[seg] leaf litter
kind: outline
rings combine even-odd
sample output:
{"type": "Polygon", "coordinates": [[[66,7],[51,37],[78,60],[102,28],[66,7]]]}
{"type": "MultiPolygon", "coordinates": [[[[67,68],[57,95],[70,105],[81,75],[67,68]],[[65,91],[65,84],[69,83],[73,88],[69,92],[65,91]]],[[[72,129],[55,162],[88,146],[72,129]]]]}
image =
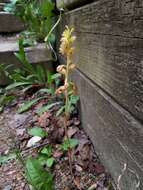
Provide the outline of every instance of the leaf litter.
{"type": "MultiPolygon", "coordinates": [[[[34,108],[26,112],[27,113],[17,114],[18,107],[26,101],[25,98],[20,97],[14,107],[7,107],[1,115],[0,118],[0,124],[1,136],[4,135],[3,139],[0,143],[0,147],[5,147],[0,150],[0,156],[5,156],[5,153],[9,152],[18,147],[22,154],[25,159],[28,155],[36,156],[36,152],[45,146],[51,145],[53,149],[53,158],[48,161],[49,166],[53,165],[52,168],[55,186],[55,190],[112,190],[111,184],[112,180],[109,174],[105,172],[105,168],[104,168],[95,152],[92,144],[90,140],[82,128],[78,115],[72,117],[68,122],[68,136],[78,140],[78,145],[74,149],[72,155],[73,159],[72,163],[74,176],[74,181],[72,179],[69,168],[68,157],[67,153],[61,150],[61,144],[64,140],[63,120],[63,116],[56,116],[57,111],[55,107],[44,113],[39,116],[37,113],[37,109],[40,109],[45,102],[43,100],[37,103],[34,108]],[[27,143],[31,140],[31,135],[27,132],[32,128],[36,128],[40,127],[46,131],[49,137],[45,137],[36,143],[33,147],[27,146],[27,143]],[[5,146],[4,140],[8,143],[5,146]],[[7,131],[7,133],[3,131],[7,131]]],[[[10,187],[15,190],[28,190],[29,188],[26,181],[24,177],[24,171],[22,165],[15,159],[14,159],[2,164],[0,168],[0,189],[4,190],[6,187],[10,187]]]]}

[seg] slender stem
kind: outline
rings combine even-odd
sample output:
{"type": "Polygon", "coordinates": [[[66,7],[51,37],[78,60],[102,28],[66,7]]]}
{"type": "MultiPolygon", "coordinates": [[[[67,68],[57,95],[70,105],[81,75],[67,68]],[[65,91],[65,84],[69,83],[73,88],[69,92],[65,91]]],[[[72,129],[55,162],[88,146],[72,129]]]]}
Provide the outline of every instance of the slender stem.
{"type": "MultiPolygon", "coordinates": [[[[70,140],[69,140],[67,128],[67,124],[69,117],[69,112],[68,108],[69,104],[68,87],[69,86],[66,86],[65,93],[65,115],[64,122],[65,134],[67,141],[68,139],[68,144],[70,144],[70,140]]],[[[71,62],[69,57],[67,57],[67,65],[65,79],[65,85],[68,85],[69,79],[69,68],[70,62],[71,62]]],[[[68,153],[69,163],[71,176],[73,176],[72,167],[72,160],[71,151],[69,148],[68,153]]]]}

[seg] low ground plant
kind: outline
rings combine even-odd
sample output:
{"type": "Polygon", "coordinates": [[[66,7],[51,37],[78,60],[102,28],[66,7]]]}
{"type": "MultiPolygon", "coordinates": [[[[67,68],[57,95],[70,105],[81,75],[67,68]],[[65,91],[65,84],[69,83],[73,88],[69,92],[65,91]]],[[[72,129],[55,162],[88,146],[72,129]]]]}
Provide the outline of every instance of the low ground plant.
{"type": "MultiPolygon", "coordinates": [[[[44,0],[40,1],[34,0],[10,0],[10,3],[6,4],[6,5],[4,8],[5,11],[8,12],[12,13],[21,18],[21,19],[25,24],[26,30],[22,33],[25,38],[24,43],[26,45],[32,44],[36,41],[40,42],[44,42],[44,40],[47,35],[50,31],[54,25],[55,17],[54,8],[55,10],[55,4],[50,0],[44,0]]],[[[55,34],[51,33],[48,39],[50,42],[54,42],[55,38],[55,34]]]]}
{"type": "MultiPolygon", "coordinates": [[[[5,75],[10,81],[10,85],[6,86],[5,88],[1,89],[0,98],[1,109],[2,111],[3,107],[14,99],[14,97],[11,92],[16,89],[20,89],[23,93],[30,93],[31,95],[35,93],[41,93],[45,94],[52,95],[56,92],[55,91],[59,84],[61,75],[52,73],[39,64],[37,65],[32,65],[28,60],[24,50],[23,39],[24,38],[20,38],[19,41],[19,51],[15,54],[21,64],[21,68],[15,68],[15,66],[13,65],[0,64],[0,74],[5,75]]],[[[46,97],[45,95],[43,96],[39,98],[39,97],[28,102],[20,108],[19,112],[23,112],[27,110],[32,106],[38,102],[40,100],[46,97]]]]}

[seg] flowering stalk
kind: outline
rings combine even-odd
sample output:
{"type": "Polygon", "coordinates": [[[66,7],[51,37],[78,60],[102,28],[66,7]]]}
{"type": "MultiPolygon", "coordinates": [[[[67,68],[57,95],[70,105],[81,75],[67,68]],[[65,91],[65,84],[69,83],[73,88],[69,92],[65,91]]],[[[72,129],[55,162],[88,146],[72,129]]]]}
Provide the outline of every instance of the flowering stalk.
{"type": "MultiPolygon", "coordinates": [[[[56,92],[58,94],[64,94],[65,100],[65,109],[64,124],[65,136],[69,143],[70,145],[70,141],[68,136],[67,127],[67,123],[70,116],[69,109],[69,95],[74,94],[75,89],[75,85],[70,81],[69,76],[70,72],[75,69],[75,64],[72,63],[72,57],[74,53],[75,48],[73,46],[74,40],[75,42],[76,37],[72,35],[72,34],[74,30],[73,28],[70,29],[67,25],[66,28],[62,35],[61,41],[60,52],[64,57],[65,55],[66,61],[66,65],[61,65],[57,67],[57,72],[61,73],[64,77],[64,85],[58,88],[56,92]]],[[[71,151],[69,148],[68,152],[70,168],[71,175],[73,175],[72,172],[72,158],[71,151]]]]}

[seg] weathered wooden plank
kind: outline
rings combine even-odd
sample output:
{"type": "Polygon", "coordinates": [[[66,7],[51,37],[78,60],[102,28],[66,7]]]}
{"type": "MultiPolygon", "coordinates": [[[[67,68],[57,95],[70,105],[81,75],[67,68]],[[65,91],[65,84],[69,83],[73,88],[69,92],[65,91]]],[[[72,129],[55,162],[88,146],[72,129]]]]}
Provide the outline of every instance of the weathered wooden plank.
{"type": "Polygon", "coordinates": [[[127,165],[127,170],[124,175],[121,181],[122,185],[122,189],[129,190],[135,190],[135,184],[137,184],[137,176],[139,176],[140,186],[139,190],[143,190],[143,146],[142,148],[143,140],[143,125],[136,120],[125,110],[120,106],[103,91],[89,80],[79,71],[75,71],[72,77],[76,83],[78,87],[81,103],[81,111],[82,123],[84,128],[87,132],[91,138],[96,150],[107,169],[109,170],[112,176],[115,179],[116,183],[125,162],[127,165]]]}
{"type": "Polygon", "coordinates": [[[72,11],[66,14],[65,17],[69,23],[75,26],[77,32],[83,32],[109,35],[118,36],[130,37],[143,38],[143,6],[142,1],[134,0],[129,1],[127,0],[117,0],[119,1],[111,0],[99,0],[92,3],[90,4],[72,11]]]}
{"type": "Polygon", "coordinates": [[[137,17],[136,11],[134,12],[133,17],[131,13],[123,14],[124,7],[126,2],[132,7],[133,6],[132,10],[136,10],[138,4],[138,10],[143,10],[142,4],[136,1],[125,1],[126,0],[116,2],[112,0],[104,1],[106,0],[101,0],[99,1],[75,10],[68,13],[63,17],[63,26],[67,24],[75,27],[75,32],[77,36],[76,46],[77,50],[75,60],[80,70],[86,74],[90,78],[98,85],[114,98],[114,99],[131,113],[139,119],[143,121],[143,38],[143,22],[142,17],[143,13],[138,14],[138,18],[142,23],[142,25],[137,26],[135,21],[136,20],[132,19],[137,17]]]}
{"type": "Polygon", "coordinates": [[[57,0],[57,7],[60,8],[65,8],[65,7],[69,9],[75,8],[86,4],[95,1],[93,0],[57,0]]]}
{"type": "Polygon", "coordinates": [[[22,32],[20,31],[24,30],[24,25],[20,19],[20,18],[17,17],[12,14],[4,12],[0,12],[0,33],[7,33],[22,32]]]}
{"type": "MultiPolygon", "coordinates": [[[[50,49],[46,48],[44,43],[40,43],[33,47],[31,47],[25,48],[25,52],[28,60],[30,63],[34,65],[41,64],[48,70],[51,71],[53,71],[52,56],[50,49]]],[[[22,65],[19,61],[14,54],[14,53],[18,51],[18,47],[17,38],[15,37],[10,37],[8,38],[4,37],[0,37],[0,63],[3,63],[7,65],[13,64],[16,67],[20,68],[22,65]]],[[[0,85],[6,85],[10,82],[9,81],[4,75],[0,75],[0,85]]]]}

